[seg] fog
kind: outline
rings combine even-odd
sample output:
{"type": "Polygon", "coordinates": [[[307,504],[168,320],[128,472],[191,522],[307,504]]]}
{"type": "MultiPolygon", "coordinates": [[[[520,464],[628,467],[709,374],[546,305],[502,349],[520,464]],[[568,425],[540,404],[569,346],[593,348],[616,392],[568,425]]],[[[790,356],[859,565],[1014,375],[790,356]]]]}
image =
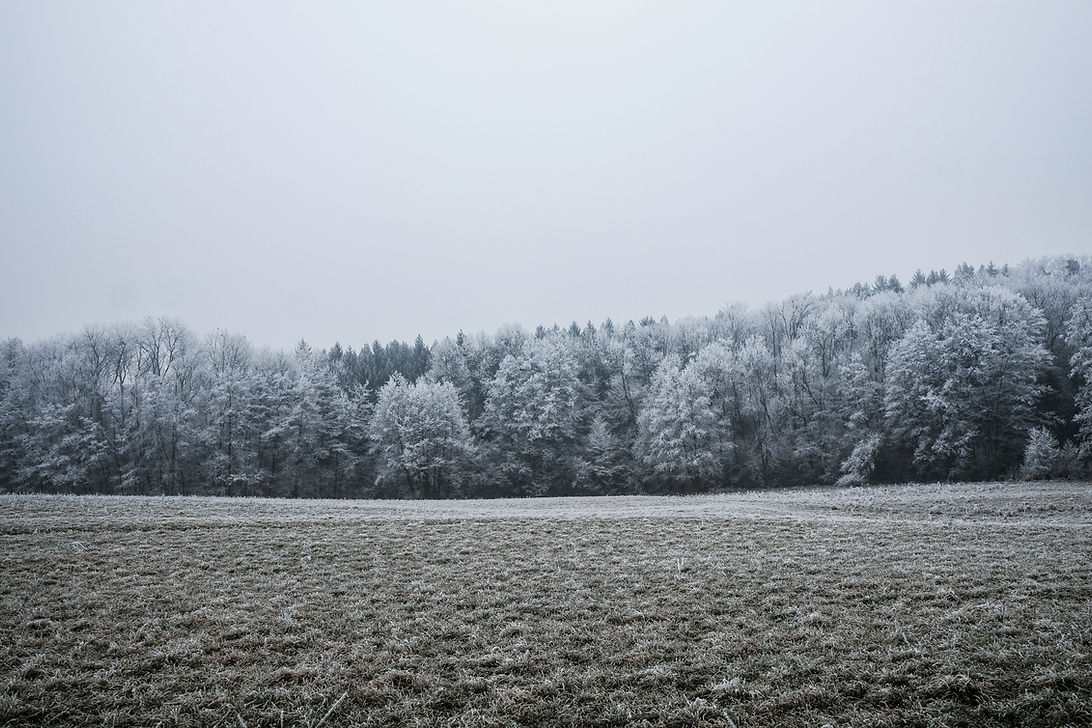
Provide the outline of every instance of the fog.
{"type": "Polygon", "coordinates": [[[798,291],[845,287],[878,275],[985,262],[1012,263],[1044,253],[1088,253],[1092,236],[1092,6],[1087,3],[349,3],[318,6],[281,3],[6,3],[0,9],[0,335],[34,340],[93,324],[171,314],[200,331],[222,328],[245,333],[257,344],[288,347],[303,336],[316,347],[494,329],[499,325],[710,314],[733,300],[757,306],[798,291]]]}

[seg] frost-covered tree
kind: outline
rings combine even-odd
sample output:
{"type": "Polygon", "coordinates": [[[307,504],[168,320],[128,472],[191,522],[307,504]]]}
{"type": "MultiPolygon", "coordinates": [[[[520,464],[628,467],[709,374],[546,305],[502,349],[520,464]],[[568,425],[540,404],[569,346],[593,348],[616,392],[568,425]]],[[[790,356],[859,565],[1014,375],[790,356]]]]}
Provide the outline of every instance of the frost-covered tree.
{"type": "Polygon", "coordinates": [[[28,428],[27,419],[33,408],[28,389],[29,368],[26,363],[27,349],[19,339],[10,339],[0,343],[0,492],[14,490],[19,486],[18,470],[26,459],[24,448],[28,428]]]}
{"type": "Polygon", "coordinates": [[[1075,388],[1075,400],[1076,414],[1074,418],[1078,426],[1081,445],[1081,458],[1092,459],[1092,297],[1086,296],[1079,299],[1071,310],[1065,333],[1066,342],[1072,350],[1070,361],[1075,388]]]}
{"type": "Polygon", "coordinates": [[[397,373],[381,388],[376,406],[369,425],[369,430],[378,459],[377,485],[416,498],[450,497],[462,494],[465,476],[473,451],[469,428],[458,391],[450,382],[430,382],[422,378],[413,384],[397,373]]]}
{"type": "Polygon", "coordinates": [[[636,435],[638,412],[642,408],[648,384],[638,373],[634,365],[635,356],[632,347],[622,339],[609,339],[603,355],[604,366],[607,372],[607,378],[604,389],[599,400],[598,414],[607,422],[612,433],[623,439],[626,448],[631,445],[636,435]]]}
{"type": "Polygon", "coordinates": [[[1020,477],[1031,480],[1045,479],[1058,474],[1061,457],[1061,450],[1057,441],[1053,434],[1046,427],[1036,427],[1029,432],[1022,465],[1020,472],[1020,477]]]}
{"type": "Polygon", "coordinates": [[[730,387],[733,406],[732,430],[735,438],[735,461],[741,476],[746,482],[772,485],[788,458],[793,444],[788,438],[789,429],[785,424],[784,374],[781,361],[761,337],[752,337],[733,353],[736,362],[730,387]]]}
{"type": "Polygon", "coordinates": [[[832,420],[837,442],[832,444],[840,459],[838,484],[861,484],[870,481],[875,470],[878,458],[882,452],[882,434],[884,430],[883,403],[883,387],[874,378],[858,353],[854,353],[839,367],[833,406],[835,414],[832,420]]]}
{"type": "Polygon", "coordinates": [[[113,454],[102,425],[93,419],[83,415],[79,403],[45,405],[29,423],[30,433],[23,444],[27,459],[20,475],[21,480],[36,490],[69,493],[113,492],[115,483],[111,476],[113,454]]]}
{"type": "Polygon", "coordinates": [[[195,461],[201,437],[198,409],[196,405],[195,373],[200,365],[197,343],[191,333],[181,323],[167,319],[148,320],[131,332],[132,378],[127,388],[121,388],[125,378],[116,377],[125,427],[120,486],[126,493],[185,493],[197,478],[195,461]],[[128,403],[122,393],[128,389],[128,403]]]}
{"type": "Polygon", "coordinates": [[[610,494],[624,491],[627,478],[630,474],[627,451],[617,437],[613,435],[607,422],[601,417],[596,417],[591,423],[579,458],[576,465],[574,488],[575,492],[585,494],[610,494]]]}
{"type": "MultiPolygon", "coordinates": [[[[300,426],[297,421],[301,379],[297,362],[281,352],[259,359],[253,379],[253,394],[248,413],[260,433],[255,444],[258,465],[262,474],[261,489],[264,495],[280,497],[300,495],[299,461],[300,457],[295,438],[300,426]]],[[[345,384],[346,391],[353,391],[366,408],[367,395],[362,386],[348,379],[345,384]]],[[[331,369],[331,376],[339,377],[336,360],[331,369]]]]}
{"type": "Polygon", "coordinates": [[[715,351],[702,350],[704,355],[682,368],[676,355],[662,361],[653,379],[648,400],[638,420],[637,452],[643,463],[650,471],[654,480],[666,486],[686,489],[703,484],[721,484],[725,482],[725,469],[732,446],[730,421],[723,402],[728,375],[726,362],[715,360],[720,355],[728,356],[721,346],[715,351]]]}
{"type": "Polygon", "coordinates": [[[863,485],[869,482],[875,467],[875,459],[881,443],[881,438],[873,433],[857,443],[849,455],[841,464],[840,468],[841,474],[837,481],[838,485],[844,486],[851,485],[863,485]]]}
{"type": "MultiPolygon", "coordinates": [[[[362,392],[346,392],[338,386],[336,374],[302,342],[297,348],[293,369],[295,376],[291,391],[291,406],[276,428],[285,442],[284,477],[289,481],[292,495],[318,496],[339,498],[354,494],[347,490],[349,481],[357,464],[355,454],[361,450],[364,436],[366,404],[362,392]]],[[[266,431],[267,440],[272,432],[266,431]]]]}
{"type": "Polygon", "coordinates": [[[59,492],[108,493],[117,491],[124,433],[118,431],[110,375],[110,334],[103,328],[88,328],[78,336],[63,340],[48,341],[28,349],[21,362],[27,369],[25,376],[16,376],[16,389],[11,393],[21,401],[19,448],[21,456],[16,477],[19,486],[27,489],[59,492]]]}
{"type": "Polygon", "coordinates": [[[539,495],[569,492],[574,480],[575,457],[581,432],[585,391],[578,375],[577,363],[564,336],[552,335],[541,339],[525,340],[519,356],[509,355],[502,360],[489,387],[483,413],[477,423],[496,480],[522,495],[539,495]]]}
{"type": "Polygon", "coordinates": [[[1041,342],[1043,316],[1018,295],[1002,289],[986,289],[953,301],[940,301],[951,308],[941,313],[934,311],[912,327],[891,352],[885,395],[886,426],[893,440],[908,450],[917,473],[937,477],[996,477],[1019,464],[1025,432],[1037,422],[1036,404],[1044,391],[1037,381],[1050,359],[1041,342]]]}
{"type": "Polygon", "coordinates": [[[892,346],[904,335],[917,317],[908,298],[887,291],[862,301],[855,312],[851,326],[859,340],[858,352],[876,380],[881,382],[886,376],[886,367],[892,346]]]}
{"type": "MultiPolygon", "coordinates": [[[[1023,460],[1028,430],[1043,423],[1062,441],[1055,476],[1080,475],[1092,462],[1092,257],[1039,259],[1014,267],[961,265],[955,278],[942,271],[916,274],[905,291],[892,275],[843,291],[795,296],[755,312],[736,305],[709,317],[538,326],[533,336],[518,325],[505,326],[493,335],[459,333],[428,348],[421,339],[318,352],[257,352],[242,337],[219,334],[201,340],[170,319],[89,329],[29,346],[13,340],[0,347],[0,489],[95,492],[293,495],[302,497],[374,495],[377,475],[386,494],[451,493],[452,475],[399,481],[378,450],[370,451],[366,430],[381,389],[393,375],[454,387],[472,427],[473,480],[491,495],[634,491],[648,484],[696,489],[722,485],[887,481],[912,477],[982,478],[1014,473],[1023,460]]],[[[448,405],[420,403],[420,422],[429,423],[428,407],[448,405]]]]}
{"type": "MultiPolygon", "coordinates": [[[[434,344],[431,352],[430,367],[425,376],[428,381],[436,383],[450,383],[458,392],[468,406],[476,400],[476,383],[468,365],[465,338],[463,344],[448,337],[434,344]]],[[[480,407],[470,412],[471,417],[480,414],[480,407]]]]}
{"type": "Polygon", "coordinates": [[[253,395],[252,361],[253,351],[245,337],[220,331],[207,338],[204,349],[206,364],[201,406],[206,422],[202,438],[206,449],[206,477],[213,492],[229,495],[251,495],[261,481],[261,475],[248,444],[257,436],[256,427],[248,416],[249,402],[253,395]]]}
{"type": "Polygon", "coordinates": [[[837,475],[847,422],[843,422],[839,398],[842,369],[840,365],[851,345],[852,325],[851,312],[833,302],[820,301],[814,312],[797,331],[797,336],[783,347],[784,404],[786,436],[792,443],[789,463],[793,477],[805,482],[833,482],[837,475]]]}

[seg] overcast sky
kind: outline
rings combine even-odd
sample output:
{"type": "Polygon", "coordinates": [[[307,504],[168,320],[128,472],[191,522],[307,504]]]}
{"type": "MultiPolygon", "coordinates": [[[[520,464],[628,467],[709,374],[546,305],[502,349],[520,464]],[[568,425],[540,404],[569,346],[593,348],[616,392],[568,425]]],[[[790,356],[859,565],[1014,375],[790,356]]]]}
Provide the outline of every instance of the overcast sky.
{"type": "Polygon", "coordinates": [[[1092,250],[1092,2],[653,2],[277,3],[4,1],[0,8],[0,337],[44,338],[94,324],[172,314],[200,332],[226,327],[262,345],[289,347],[302,336],[317,347],[495,329],[499,325],[712,314],[731,301],[758,306],[789,294],[924,269],[1092,250]]]}

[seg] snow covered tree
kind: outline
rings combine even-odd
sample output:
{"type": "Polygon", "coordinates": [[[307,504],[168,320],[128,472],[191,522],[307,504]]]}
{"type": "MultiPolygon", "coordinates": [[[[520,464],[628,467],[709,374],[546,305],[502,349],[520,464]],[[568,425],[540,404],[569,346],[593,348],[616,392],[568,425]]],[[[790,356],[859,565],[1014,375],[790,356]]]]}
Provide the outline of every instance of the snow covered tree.
{"type": "Polygon", "coordinates": [[[853,315],[856,302],[847,307],[841,302],[820,301],[815,312],[798,331],[797,337],[783,347],[784,410],[785,414],[784,433],[792,442],[786,475],[801,482],[834,482],[847,435],[845,431],[850,423],[843,417],[842,378],[845,373],[840,363],[845,361],[851,345],[853,315]]]}
{"type": "MultiPolygon", "coordinates": [[[[247,414],[260,433],[256,443],[256,459],[262,475],[261,490],[265,496],[285,497],[299,494],[300,484],[298,477],[300,454],[296,450],[295,436],[299,428],[297,407],[300,399],[300,376],[296,362],[279,352],[259,360],[253,382],[252,397],[247,414]]],[[[367,395],[359,384],[349,384],[365,402],[367,395]]],[[[338,376],[338,372],[332,371],[333,376],[338,376]]]]}
{"type": "Polygon", "coordinates": [[[1078,425],[1082,459],[1092,459],[1092,297],[1085,296],[1079,299],[1072,308],[1065,335],[1066,341],[1073,351],[1070,360],[1072,377],[1075,383],[1075,398],[1076,414],[1074,418],[1078,425]]]}
{"type": "Polygon", "coordinates": [[[429,382],[422,378],[412,385],[401,374],[395,374],[380,390],[377,404],[368,428],[378,459],[377,484],[382,487],[392,487],[394,492],[416,498],[450,497],[462,494],[465,473],[473,452],[469,428],[459,394],[450,382],[429,382]]]}
{"type": "Polygon", "coordinates": [[[792,445],[787,437],[789,430],[785,425],[784,375],[780,358],[771,351],[764,339],[756,336],[749,339],[734,354],[736,361],[731,386],[734,405],[732,427],[735,444],[735,462],[742,478],[748,482],[771,485],[789,457],[792,445]]]}
{"type": "Polygon", "coordinates": [[[840,484],[862,484],[868,482],[875,471],[877,460],[882,453],[883,411],[883,389],[881,384],[874,379],[859,355],[855,353],[839,367],[834,404],[834,425],[837,435],[837,442],[832,444],[840,459],[839,474],[836,482],[840,484]]]}
{"type": "MultiPolygon", "coordinates": [[[[131,333],[132,339],[134,377],[128,386],[129,402],[121,404],[125,424],[121,486],[125,492],[178,494],[196,484],[195,459],[200,433],[195,397],[195,372],[200,365],[198,347],[192,335],[181,323],[167,319],[148,320],[131,333]]],[[[114,379],[120,386],[125,380],[119,376],[114,379]]],[[[125,400],[119,391],[118,399],[125,400]]]]}
{"type": "Polygon", "coordinates": [[[338,386],[337,374],[315,356],[303,341],[297,348],[293,369],[295,377],[291,384],[290,407],[276,425],[263,433],[266,441],[275,436],[280,438],[284,452],[282,478],[288,481],[293,496],[341,498],[352,494],[346,489],[363,445],[365,423],[363,391],[352,397],[338,386]]]}
{"type": "Polygon", "coordinates": [[[907,297],[885,291],[859,303],[852,325],[861,341],[862,346],[859,352],[876,381],[881,381],[885,378],[888,359],[892,347],[905,333],[915,320],[915,314],[907,297]]]}
{"type": "Polygon", "coordinates": [[[684,368],[675,355],[664,360],[654,376],[648,401],[639,417],[637,447],[638,455],[651,472],[654,480],[671,487],[691,488],[705,484],[724,484],[727,455],[732,447],[730,422],[723,403],[727,379],[727,364],[720,359],[730,355],[724,347],[715,344],[703,350],[701,355],[684,368]]]}
{"type": "Polygon", "coordinates": [[[14,490],[19,484],[18,471],[25,459],[24,438],[27,432],[26,418],[32,408],[27,385],[28,372],[26,348],[19,339],[11,339],[0,343],[0,492],[14,490]]]}
{"type": "Polygon", "coordinates": [[[583,415],[581,404],[585,396],[578,374],[577,363],[565,337],[552,335],[544,338],[526,340],[519,356],[508,355],[502,361],[490,385],[483,413],[477,424],[496,478],[520,495],[541,495],[568,492],[574,480],[574,459],[580,434],[583,415]]]}
{"type": "MultiPolygon", "coordinates": [[[[886,481],[910,477],[981,478],[1015,473],[1023,461],[1030,429],[1046,424],[1060,441],[1054,477],[1086,474],[1092,460],[1092,258],[1045,258],[1015,267],[961,265],[955,278],[942,271],[917,272],[904,291],[892,275],[843,291],[795,296],[755,312],[736,305],[707,318],[537,327],[533,335],[513,324],[493,334],[457,335],[426,348],[423,338],[321,352],[258,352],[241,337],[219,333],[203,341],[169,318],[105,327],[30,345],[13,340],[0,345],[0,490],[332,496],[374,495],[377,477],[386,495],[479,493],[511,495],[610,492],[640,487],[695,488],[729,483],[768,484],[886,481]],[[452,388],[472,429],[464,444],[477,443],[471,468],[454,467],[430,430],[446,422],[456,442],[465,442],[448,393],[412,389],[413,380],[452,388]],[[382,427],[386,445],[369,451],[368,431],[381,388],[397,373],[405,380],[388,391],[386,406],[403,398],[420,411],[396,431],[382,427]],[[400,443],[396,459],[388,459],[390,442],[400,443]]],[[[1033,452],[1053,453],[1038,434],[1033,452]]]]}
{"type": "Polygon", "coordinates": [[[894,441],[911,451],[917,473],[934,477],[996,477],[1019,463],[1025,433],[1037,420],[1036,405],[1043,391],[1037,379],[1051,359],[1041,344],[1043,316],[1018,295],[1002,289],[984,289],[956,301],[942,301],[955,306],[941,314],[928,316],[914,325],[892,350],[886,385],[885,406],[887,428],[894,441]]]}
{"type": "Polygon", "coordinates": [[[227,495],[251,495],[261,481],[261,476],[247,446],[249,439],[257,435],[248,416],[248,406],[252,393],[252,349],[245,337],[220,331],[207,338],[204,347],[206,380],[203,384],[201,408],[206,422],[202,438],[207,454],[204,459],[207,471],[208,486],[212,492],[227,495]]]}
{"type": "Polygon", "coordinates": [[[584,442],[583,450],[576,466],[574,489],[577,493],[596,494],[609,494],[622,491],[629,472],[626,449],[611,432],[608,424],[601,416],[597,416],[592,422],[584,442]]]}
{"type": "Polygon", "coordinates": [[[850,454],[841,464],[841,475],[837,481],[837,485],[843,486],[852,485],[863,485],[868,483],[875,467],[875,459],[881,443],[881,436],[873,434],[858,442],[850,454]]]}
{"type": "Polygon", "coordinates": [[[112,452],[101,423],[81,414],[79,403],[46,405],[28,424],[31,434],[25,439],[26,462],[19,477],[33,489],[64,493],[79,493],[113,492],[113,483],[109,469],[112,463],[112,452]]]}
{"type": "Polygon", "coordinates": [[[1061,450],[1054,435],[1045,427],[1038,427],[1031,430],[1028,434],[1028,440],[1020,473],[1020,477],[1030,480],[1037,480],[1050,478],[1058,473],[1061,456],[1061,450]]]}
{"type": "Polygon", "coordinates": [[[468,404],[473,396],[475,384],[467,362],[467,353],[465,345],[461,345],[448,336],[434,344],[431,352],[430,367],[425,376],[428,381],[436,383],[446,382],[452,384],[468,404]]]}

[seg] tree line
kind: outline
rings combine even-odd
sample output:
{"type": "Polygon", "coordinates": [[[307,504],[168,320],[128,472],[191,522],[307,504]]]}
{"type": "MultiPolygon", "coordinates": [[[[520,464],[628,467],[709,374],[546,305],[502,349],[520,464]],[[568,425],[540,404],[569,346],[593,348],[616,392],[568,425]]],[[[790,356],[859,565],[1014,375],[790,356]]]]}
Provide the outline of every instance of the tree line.
{"type": "Polygon", "coordinates": [[[736,304],[708,317],[545,327],[504,326],[494,334],[458,335],[428,345],[422,340],[314,351],[304,341],[291,353],[256,349],[243,336],[220,331],[202,338],[171,318],[99,328],[28,345],[14,338],[0,344],[0,489],[8,491],[306,497],[378,497],[429,498],[680,492],[800,484],[1087,476],[1092,458],[1092,258],[1060,257],[1030,261],[1014,268],[985,266],[916,273],[905,287],[894,275],[822,295],[802,294],[754,311],[736,304]]]}

